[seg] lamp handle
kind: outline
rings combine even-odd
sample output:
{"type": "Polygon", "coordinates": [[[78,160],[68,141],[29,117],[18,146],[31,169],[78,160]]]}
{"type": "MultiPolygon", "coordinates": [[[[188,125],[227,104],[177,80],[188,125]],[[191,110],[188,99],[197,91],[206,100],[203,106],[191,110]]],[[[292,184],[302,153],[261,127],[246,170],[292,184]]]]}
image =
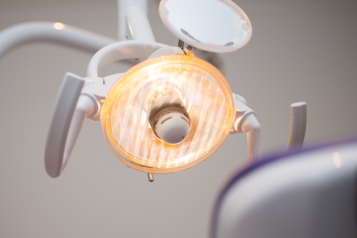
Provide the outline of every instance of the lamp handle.
{"type": "Polygon", "coordinates": [[[242,119],[242,121],[241,130],[246,133],[247,133],[247,142],[248,156],[251,161],[259,157],[260,153],[260,130],[261,128],[259,123],[254,113],[250,113],[242,119]]]}
{"type": "Polygon", "coordinates": [[[255,113],[252,109],[248,107],[245,99],[241,96],[237,94],[232,93],[235,110],[236,116],[235,114],[235,119],[234,124],[231,130],[231,134],[238,133],[247,133],[247,142],[248,154],[250,161],[254,160],[260,156],[260,131],[261,127],[256,117],[255,113]]]}
{"type": "Polygon", "coordinates": [[[56,101],[55,107],[50,126],[49,132],[47,137],[45,153],[45,165],[46,171],[50,177],[56,178],[62,173],[66,165],[82,126],[85,118],[90,115],[95,111],[95,105],[93,100],[87,95],[80,95],[85,82],[83,78],[73,74],[67,73],[62,84],[59,94],[56,101]]]}
{"type": "Polygon", "coordinates": [[[287,147],[287,151],[296,150],[301,150],[304,141],[306,129],[307,119],[307,107],[305,102],[299,102],[291,104],[291,118],[290,133],[287,147]]]}

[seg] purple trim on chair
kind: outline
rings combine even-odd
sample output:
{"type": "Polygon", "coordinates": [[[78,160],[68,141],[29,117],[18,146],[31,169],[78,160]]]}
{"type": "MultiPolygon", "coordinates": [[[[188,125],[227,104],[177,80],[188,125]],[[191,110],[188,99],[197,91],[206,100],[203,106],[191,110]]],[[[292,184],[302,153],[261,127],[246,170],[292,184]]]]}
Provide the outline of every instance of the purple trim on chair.
{"type": "Polygon", "coordinates": [[[214,207],[212,216],[210,229],[210,233],[209,237],[214,238],[216,237],[216,228],[218,216],[219,209],[223,200],[223,199],[230,188],[236,181],[267,164],[285,159],[293,158],[293,155],[301,154],[328,147],[341,145],[344,144],[349,144],[354,142],[357,143],[357,138],[350,139],[341,141],[330,142],[318,145],[311,146],[302,150],[294,150],[287,153],[285,152],[281,152],[268,155],[264,157],[260,158],[243,168],[238,169],[228,181],[219,194],[214,207]]]}

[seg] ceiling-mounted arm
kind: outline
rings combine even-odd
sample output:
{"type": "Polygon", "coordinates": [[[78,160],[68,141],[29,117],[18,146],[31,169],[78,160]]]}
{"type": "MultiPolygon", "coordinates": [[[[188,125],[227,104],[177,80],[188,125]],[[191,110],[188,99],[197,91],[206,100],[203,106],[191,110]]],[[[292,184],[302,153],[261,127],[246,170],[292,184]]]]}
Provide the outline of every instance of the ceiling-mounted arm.
{"type": "Polygon", "coordinates": [[[127,22],[132,39],[141,41],[150,42],[156,42],[155,38],[146,14],[142,8],[138,7],[130,7],[127,12],[127,22]]]}
{"type": "Polygon", "coordinates": [[[136,40],[148,42],[156,42],[155,38],[150,25],[147,15],[147,0],[118,0],[118,40],[122,41],[131,39],[136,40]]]}
{"type": "Polygon", "coordinates": [[[94,53],[105,46],[116,42],[116,40],[111,38],[77,28],[57,22],[31,22],[29,23],[19,24],[8,28],[0,32],[0,58],[11,49],[22,44],[39,41],[46,41],[60,44],[72,47],[94,53]]]}

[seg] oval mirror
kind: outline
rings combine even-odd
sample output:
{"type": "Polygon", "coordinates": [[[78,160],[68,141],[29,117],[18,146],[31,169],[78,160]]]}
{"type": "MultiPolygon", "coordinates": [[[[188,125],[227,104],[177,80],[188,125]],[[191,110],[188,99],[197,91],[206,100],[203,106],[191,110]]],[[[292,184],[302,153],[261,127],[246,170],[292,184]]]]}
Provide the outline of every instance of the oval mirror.
{"type": "Polygon", "coordinates": [[[242,9],[233,2],[229,0],[162,0],[159,7],[160,16],[163,22],[170,32],[183,41],[188,44],[199,49],[214,52],[232,52],[242,47],[250,40],[252,33],[252,29],[250,21],[248,17],[242,9]]]}

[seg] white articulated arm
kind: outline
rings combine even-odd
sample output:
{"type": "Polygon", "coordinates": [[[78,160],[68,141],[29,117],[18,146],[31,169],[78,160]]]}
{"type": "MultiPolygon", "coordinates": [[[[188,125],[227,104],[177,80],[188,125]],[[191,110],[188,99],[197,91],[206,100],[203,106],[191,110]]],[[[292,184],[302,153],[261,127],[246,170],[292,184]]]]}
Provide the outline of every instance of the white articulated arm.
{"type": "Polygon", "coordinates": [[[127,12],[127,16],[128,26],[130,30],[130,33],[134,41],[135,40],[136,40],[148,42],[156,42],[155,38],[152,31],[151,27],[146,14],[144,10],[142,8],[138,7],[130,7],[127,12]]]}
{"type": "Polygon", "coordinates": [[[247,106],[244,98],[238,95],[233,93],[234,104],[236,113],[235,120],[231,133],[247,133],[247,139],[248,155],[250,160],[252,160],[259,156],[260,150],[260,125],[257,119],[256,120],[255,112],[247,106]]]}
{"type": "Polygon", "coordinates": [[[89,77],[98,78],[98,70],[109,64],[120,60],[136,58],[146,59],[153,53],[157,50],[164,47],[168,47],[168,46],[160,43],[152,42],[147,42],[132,40],[128,41],[118,42],[107,46],[98,51],[92,58],[88,66],[87,71],[87,76],[89,77]]]}
{"type": "Polygon", "coordinates": [[[136,40],[148,42],[155,42],[155,38],[153,33],[147,16],[148,14],[148,0],[118,0],[118,38],[120,41],[129,40],[131,39],[136,40]]]}
{"type": "MultiPolygon", "coordinates": [[[[120,41],[129,40],[129,36],[133,37],[133,33],[137,30],[130,29],[128,24],[130,21],[129,22],[128,10],[131,8],[137,8],[141,9],[141,15],[139,21],[145,20],[144,21],[144,23],[140,28],[148,26],[145,22],[150,22],[147,20],[148,10],[148,0],[117,0],[118,12],[118,38],[120,41]],[[142,19],[145,18],[147,19],[142,19]]],[[[134,27],[131,24],[130,25],[130,27],[134,27]]],[[[138,39],[132,38],[135,40],[140,40],[138,39]]],[[[149,26],[151,32],[151,28],[149,24],[149,26]]]]}
{"type": "Polygon", "coordinates": [[[117,42],[117,40],[84,30],[64,24],[57,22],[30,22],[28,23],[19,24],[8,28],[0,32],[0,58],[6,53],[15,47],[22,44],[39,41],[44,41],[56,43],[95,53],[102,48],[107,45],[117,42]]]}

